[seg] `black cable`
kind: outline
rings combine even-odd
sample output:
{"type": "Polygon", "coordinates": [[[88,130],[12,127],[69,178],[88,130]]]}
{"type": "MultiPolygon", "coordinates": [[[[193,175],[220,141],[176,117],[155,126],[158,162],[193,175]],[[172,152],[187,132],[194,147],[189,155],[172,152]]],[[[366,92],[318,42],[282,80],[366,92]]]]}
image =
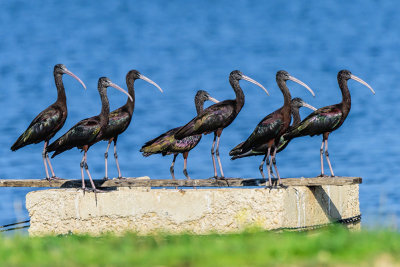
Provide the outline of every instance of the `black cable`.
{"type": "Polygon", "coordinates": [[[31,221],[29,220],[25,220],[27,221],[18,222],[10,224],[5,224],[7,225],[0,226],[0,228],[5,228],[11,226],[25,223],[29,223],[31,221]]]}

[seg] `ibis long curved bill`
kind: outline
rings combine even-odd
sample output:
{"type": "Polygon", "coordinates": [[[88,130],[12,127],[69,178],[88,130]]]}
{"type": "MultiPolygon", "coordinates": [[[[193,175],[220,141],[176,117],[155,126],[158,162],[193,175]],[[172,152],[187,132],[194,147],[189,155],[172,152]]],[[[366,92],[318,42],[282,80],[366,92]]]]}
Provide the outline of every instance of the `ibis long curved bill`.
{"type": "Polygon", "coordinates": [[[160,86],[150,79],[145,76],[141,74],[140,75],[140,79],[141,79],[153,85],[159,89],[162,94],[163,92],[163,91],[160,86]]]}
{"type": "Polygon", "coordinates": [[[360,78],[352,74],[350,75],[351,79],[352,79],[366,86],[370,89],[373,94],[375,94],[375,92],[371,86],[363,80],[360,78]]]}
{"type": "Polygon", "coordinates": [[[307,103],[303,102],[302,105],[304,107],[306,107],[314,111],[318,110],[317,109],[311,105],[307,103]]]}
{"type": "Polygon", "coordinates": [[[209,100],[215,103],[218,103],[221,102],[216,99],[210,96],[208,96],[208,100],[209,100]]]}
{"type": "Polygon", "coordinates": [[[303,82],[298,79],[294,77],[289,75],[289,80],[293,81],[303,86],[304,87],[315,97],[315,94],[311,88],[303,82]]]}
{"type": "Polygon", "coordinates": [[[254,84],[255,84],[263,89],[267,94],[268,96],[269,94],[269,93],[266,88],[265,88],[258,82],[247,76],[242,74],[242,79],[250,82],[254,84]]]}
{"type": "Polygon", "coordinates": [[[84,88],[86,91],[86,86],[81,79],[74,74],[66,68],[64,66],[63,70],[65,74],[69,75],[77,80],[84,88]]]}
{"type": "Polygon", "coordinates": [[[110,82],[109,86],[114,88],[118,90],[127,95],[130,100],[133,101],[132,97],[129,95],[129,93],[117,85],[111,82],[110,82]]]}

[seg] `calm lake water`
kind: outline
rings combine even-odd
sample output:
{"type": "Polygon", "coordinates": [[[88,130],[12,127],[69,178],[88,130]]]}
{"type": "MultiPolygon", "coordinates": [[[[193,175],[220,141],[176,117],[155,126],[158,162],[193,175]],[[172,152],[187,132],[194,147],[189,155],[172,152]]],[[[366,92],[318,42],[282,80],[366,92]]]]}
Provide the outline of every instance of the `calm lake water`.
{"type": "MultiPolygon", "coordinates": [[[[41,155],[43,143],[26,147],[12,153],[9,148],[37,114],[57,99],[52,72],[54,64],[63,63],[86,83],[88,90],[84,91],[78,82],[68,76],[64,76],[69,113],[65,126],[56,134],[57,138],[81,119],[100,113],[100,101],[96,87],[98,78],[104,75],[126,89],[125,76],[130,69],[136,69],[158,83],[165,90],[163,95],[154,87],[140,80],[136,82],[136,105],[131,126],[119,139],[119,157],[123,176],[149,176],[153,178],[170,178],[169,167],[173,158],[156,155],[144,159],[139,151],[144,142],[171,128],[183,125],[195,115],[193,100],[196,90],[203,89],[219,100],[235,98],[228,81],[228,74],[235,68],[260,82],[269,90],[271,97],[252,84],[242,81],[241,85],[246,95],[246,102],[239,116],[222,134],[220,150],[225,174],[229,177],[259,177],[258,166],[261,159],[254,157],[230,162],[228,151],[247,137],[262,118],[282,105],[283,99],[275,81],[276,71],[283,69],[305,82],[317,93],[315,99],[300,85],[288,82],[293,97],[298,96],[316,107],[320,107],[340,102],[341,96],[336,77],[339,70],[348,69],[369,83],[376,91],[375,97],[367,88],[356,82],[348,81],[352,97],[352,109],[344,125],[330,136],[329,150],[336,175],[363,177],[360,193],[363,224],[369,226],[396,226],[400,213],[400,164],[400,142],[398,138],[400,115],[400,62],[399,58],[400,34],[400,9],[397,1],[317,1],[295,2],[273,1],[133,1],[105,1],[85,2],[73,0],[69,1],[0,1],[0,115],[0,178],[41,178],[45,176],[41,155]]],[[[321,137],[306,137],[294,141],[277,158],[279,170],[283,177],[314,176],[320,173],[319,152],[321,137]]],[[[2,188],[0,196],[0,225],[29,218],[24,206],[25,195],[30,189],[2,188]]],[[[188,170],[192,178],[206,178],[212,175],[210,151],[213,136],[207,135],[189,155],[188,170]]],[[[83,154],[74,149],[60,155],[52,161],[57,175],[66,178],[80,178],[79,163],[83,154]]],[[[88,154],[88,161],[93,178],[104,177],[104,153],[106,142],[93,145],[88,154]]],[[[126,97],[115,90],[109,90],[111,109],[117,108],[126,102],[126,97]]],[[[182,169],[183,161],[179,156],[176,165],[176,176],[183,179],[182,169]]],[[[113,160],[110,156],[110,176],[115,177],[117,173],[113,160]]],[[[302,117],[310,111],[301,110],[302,117]]]]}

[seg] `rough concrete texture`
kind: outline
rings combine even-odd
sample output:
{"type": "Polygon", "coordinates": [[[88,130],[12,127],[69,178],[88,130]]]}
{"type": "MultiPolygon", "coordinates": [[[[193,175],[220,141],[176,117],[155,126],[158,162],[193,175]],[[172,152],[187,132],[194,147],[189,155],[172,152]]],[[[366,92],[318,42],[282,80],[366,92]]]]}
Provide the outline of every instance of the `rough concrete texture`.
{"type": "Polygon", "coordinates": [[[254,226],[269,230],[285,227],[300,227],[327,223],[333,220],[355,216],[360,214],[358,197],[359,191],[359,185],[346,185],[342,186],[290,187],[284,189],[246,188],[200,189],[187,189],[183,190],[171,189],[127,188],[95,194],[76,189],[53,189],[36,191],[28,193],[26,197],[26,205],[31,218],[29,233],[34,236],[39,235],[77,233],[87,233],[95,235],[106,232],[122,233],[128,231],[133,231],[143,235],[157,231],[177,233],[182,232],[189,232],[200,234],[211,232],[227,233],[242,230],[247,227],[254,226]]]}

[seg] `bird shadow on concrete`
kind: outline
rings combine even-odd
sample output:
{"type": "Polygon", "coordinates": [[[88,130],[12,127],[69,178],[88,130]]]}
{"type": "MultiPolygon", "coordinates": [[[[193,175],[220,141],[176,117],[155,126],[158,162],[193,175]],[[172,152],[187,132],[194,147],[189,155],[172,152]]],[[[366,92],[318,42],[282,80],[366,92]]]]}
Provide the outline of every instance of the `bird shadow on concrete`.
{"type": "Polygon", "coordinates": [[[318,202],[321,208],[324,212],[327,217],[331,222],[338,221],[342,219],[342,216],[336,206],[332,200],[329,195],[322,186],[308,186],[308,187],[318,202]]]}

